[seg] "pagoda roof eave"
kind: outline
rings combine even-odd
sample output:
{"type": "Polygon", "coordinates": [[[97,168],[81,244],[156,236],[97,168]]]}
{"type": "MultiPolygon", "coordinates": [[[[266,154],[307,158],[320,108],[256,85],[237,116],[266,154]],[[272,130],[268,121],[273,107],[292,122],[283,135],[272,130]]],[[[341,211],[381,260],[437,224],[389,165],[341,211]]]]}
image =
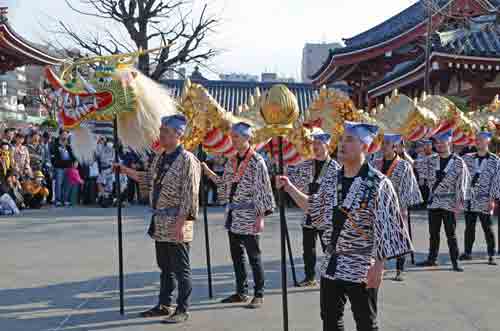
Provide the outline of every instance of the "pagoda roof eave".
{"type": "MultiPolygon", "coordinates": [[[[334,54],[331,52],[329,57],[322,69],[313,75],[313,84],[318,85],[322,85],[326,81],[334,79],[332,76],[336,67],[362,62],[372,59],[398,48],[417,39],[426,33],[427,19],[412,28],[390,39],[363,49],[354,50],[350,52],[339,54],[334,54]]],[[[433,24],[442,18],[435,16],[433,18],[433,24]]]]}
{"type": "MultiPolygon", "coordinates": [[[[425,73],[425,61],[418,61],[413,65],[403,69],[399,72],[395,73],[389,77],[373,84],[368,89],[368,94],[370,97],[374,97],[389,93],[396,88],[405,86],[417,80],[422,79],[425,73]]],[[[491,63],[490,65],[495,64],[497,70],[500,70],[500,58],[496,57],[487,57],[467,56],[437,52],[433,52],[430,58],[430,62],[437,61],[453,63],[460,65],[467,65],[479,62],[491,63]]],[[[431,66],[430,71],[435,71],[431,66]]]]}
{"type": "MultiPolygon", "coordinates": [[[[428,21],[423,1],[419,1],[391,18],[369,30],[362,33],[352,38],[346,39],[346,47],[333,50],[331,50],[328,58],[323,64],[319,70],[310,77],[315,85],[322,85],[329,81],[334,80],[333,74],[335,71],[335,67],[366,61],[393,50],[426,34],[426,28],[428,21]]],[[[496,0],[488,1],[484,0],[481,11],[485,14],[497,11],[500,5],[500,1],[496,0]]],[[[440,5],[441,9],[451,6],[455,0],[441,0],[440,5]]],[[[432,25],[437,24],[443,19],[439,13],[435,13],[432,18],[432,25]]]]}
{"type": "Polygon", "coordinates": [[[47,52],[40,49],[16,33],[7,21],[0,22],[0,42],[6,50],[6,53],[12,56],[18,56],[25,61],[21,64],[55,65],[62,63],[65,59],[47,53],[47,52]]]}

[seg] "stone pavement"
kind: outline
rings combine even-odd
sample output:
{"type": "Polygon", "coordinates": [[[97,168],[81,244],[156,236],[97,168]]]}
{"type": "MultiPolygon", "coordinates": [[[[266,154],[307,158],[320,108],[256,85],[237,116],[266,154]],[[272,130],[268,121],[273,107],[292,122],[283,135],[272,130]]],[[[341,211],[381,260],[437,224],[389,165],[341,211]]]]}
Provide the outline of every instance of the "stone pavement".
{"type": "MultiPolygon", "coordinates": [[[[248,310],[241,307],[218,304],[218,300],[233,292],[234,282],[226,232],[223,230],[222,209],[210,209],[209,216],[215,298],[211,301],[208,296],[205,262],[203,224],[199,222],[196,229],[196,239],[192,248],[192,261],[194,281],[193,301],[191,321],[181,326],[161,325],[158,319],[137,319],[137,313],[155,304],[159,283],[152,242],[145,235],[144,207],[132,207],[124,210],[124,236],[126,303],[126,314],[123,318],[118,312],[117,249],[115,210],[95,208],[65,208],[23,212],[19,217],[0,217],[0,244],[2,255],[0,262],[0,331],[91,330],[205,330],[209,331],[236,330],[241,331],[282,330],[279,224],[277,215],[268,219],[262,240],[267,288],[264,308],[260,310],[248,310]]],[[[380,315],[381,331],[413,331],[438,330],[447,331],[500,331],[499,301],[500,297],[500,268],[487,266],[482,256],[486,250],[482,230],[477,226],[476,260],[465,264],[466,272],[461,275],[450,271],[445,237],[442,232],[440,261],[445,265],[432,269],[411,268],[405,283],[392,282],[394,263],[389,263],[385,281],[380,294],[380,315]]],[[[321,330],[318,289],[293,289],[290,273],[289,294],[290,330],[321,330]]],[[[300,212],[292,210],[287,214],[298,277],[302,277],[300,212]]],[[[424,212],[413,213],[414,231],[417,261],[425,258],[428,245],[427,224],[424,212]]],[[[355,330],[350,311],[346,311],[347,331],[355,330]]],[[[463,246],[463,219],[458,226],[460,246],[463,246]]]]}

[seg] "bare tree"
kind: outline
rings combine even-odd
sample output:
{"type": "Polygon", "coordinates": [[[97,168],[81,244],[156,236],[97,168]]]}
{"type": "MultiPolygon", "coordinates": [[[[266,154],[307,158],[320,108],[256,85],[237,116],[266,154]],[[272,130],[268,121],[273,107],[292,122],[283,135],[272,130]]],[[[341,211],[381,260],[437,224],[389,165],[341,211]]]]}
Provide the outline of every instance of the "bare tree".
{"type": "MultiPolygon", "coordinates": [[[[93,55],[100,55],[115,54],[162,46],[164,48],[155,55],[145,54],[139,57],[138,68],[145,74],[158,81],[167,71],[176,69],[179,65],[193,63],[202,63],[217,55],[219,51],[207,44],[208,37],[214,32],[220,20],[209,14],[205,3],[199,14],[194,14],[192,9],[193,1],[185,0],[81,0],[75,1],[65,0],[66,4],[74,11],[82,15],[95,17],[102,20],[106,28],[86,34],[82,34],[73,29],[71,25],[62,21],[58,22],[57,34],[66,36],[79,48],[93,55]],[[126,31],[129,36],[122,36],[109,26],[126,31]]],[[[58,40],[59,45],[63,44],[58,40]]]]}

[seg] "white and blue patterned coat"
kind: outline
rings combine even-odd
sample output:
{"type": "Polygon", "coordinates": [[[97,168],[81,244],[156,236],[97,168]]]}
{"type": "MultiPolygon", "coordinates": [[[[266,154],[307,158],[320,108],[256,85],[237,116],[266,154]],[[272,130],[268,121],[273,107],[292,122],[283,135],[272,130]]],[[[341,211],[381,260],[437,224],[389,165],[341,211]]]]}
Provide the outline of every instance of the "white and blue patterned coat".
{"type": "Polygon", "coordinates": [[[478,178],[474,184],[472,179],[471,181],[470,193],[465,208],[466,211],[479,212],[479,213],[488,214],[491,212],[491,205],[494,200],[500,198],[500,159],[495,155],[491,153],[488,153],[488,157],[479,165],[478,153],[472,153],[464,156],[463,158],[467,166],[471,176],[473,179],[477,174],[478,178]]]}
{"type": "Polygon", "coordinates": [[[469,194],[470,176],[468,169],[463,159],[456,154],[452,154],[449,162],[445,169],[445,176],[433,192],[434,186],[437,180],[437,174],[440,168],[440,158],[438,154],[434,154],[429,156],[415,160],[415,168],[418,174],[419,178],[425,178],[427,187],[429,188],[433,197],[431,202],[427,206],[428,209],[441,209],[453,212],[464,208],[465,202],[469,194]]]}
{"type": "MultiPolygon", "coordinates": [[[[170,208],[179,208],[179,214],[186,215],[186,221],[183,230],[184,235],[183,242],[190,242],[193,240],[194,222],[198,218],[199,204],[199,190],[201,175],[201,168],[200,163],[196,157],[188,151],[182,149],[181,153],[170,166],[166,166],[167,171],[161,182],[161,189],[160,194],[156,208],[159,210],[170,208]]],[[[177,216],[158,215],[154,217],[154,233],[153,237],[154,241],[177,243],[176,234],[176,226],[177,216]]],[[[161,159],[161,154],[157,154],[153,159],[148,169],[142,172],[138,172],[139,178],[140,191],[143,197],[148,196],[150,205],[152,208],[153,198],[153,189],[158,166],[161,159]]]]}
{"type": "MultiPolygon", "coordinates": [[[[315,172],[315,160],[308,160],[294,166],[288,166],[287,171],[287,175],[293,185],[297,187],[302,193],[309,195],[311,194],[309,185],[314,182],[315,172]]],[[[302,224],[303,227],[314,229],[316,227],[313,225],[307,225],[306,220],[308,216],[305,212],[302,224]]],[[[325,162],[330,162],[330,166],[333,166],[340,169],[340,165],[334,160],[330,159],[330,160],[325,162]]],[[[326,170],[324,176],[319,176],[316,181],[320,186],[326,174],[326,170]]]]}
{"type": "MultiPolygon", "coordinates": [[[[333,249],[338,252],[336,269],[333,274],[327,270],[332,256],[329,249],[326,254],[321,269],[322,277],[359,283],[366,282],[368,270],[376,261],[394,258],[410,253],[413,249],[406,226],[403,221],[397,196],[394,187],[389,179],[371,166],[367,166],[372,176],[370,180],[361,176],[355,178],[341,206],[350,211],[350,217],[346,222],[333,249]],[[371,192],[367,199],[362,201],[365,192],[371,192]],[[341,252],[352,252],[346,255],[341,252]],[[362,207],[363,202],[368,204],[362,207]],[[367,189],[370,184],[372,189],[367,189]]],[[[319,229],[326,229],[325,238],[330,240],[332,228],[329,224],[336,221],[332,220],[334,208],[338,205],[337,189],[340,170],[333,163],[329,168],[318,193],[313,195],[309,199],[309,212],[313,221],[319,229]]],[[[327,239],[327,244],[332,245],[331,241],[327,239]]]]}
{"type": "MultiPolygon", "coordinates": [[[[401,208],[405,209],[419,204],[423,202],[423,198],[412,166],[409,162],[398,157],[394,162],[398,162],[391,174],[388,175],[395,189],[398,196],[401,208]]],[[[384,160],[383,158],[381,159],[376,159],[372,164],[377,170],[382,171],[384,160]]]]}
{"type": "MultiPolygon", "coordinates": [[[[256,230],[256,219],[272,213],[275,207],[275,202],[268,171],[265,161],[259,154],[255,153],[249,162],[247,167],[240,180],[232,200],[233,204],[253,204],[255,208],[232,211],[232,219],[231,226],[228,230],[233,233],[243,235],[258,235],[260,230],[256,230]]],[[[224,173],[222,177],[218,177],[216,182],[218,190],[218,196],[223,204],[229,203],[229,197],[234,176],[233,163],[230,161],[226,162],[224,173]]],[[[226,210],[225,217],[227,222],[228,213],[226,210]]]]}

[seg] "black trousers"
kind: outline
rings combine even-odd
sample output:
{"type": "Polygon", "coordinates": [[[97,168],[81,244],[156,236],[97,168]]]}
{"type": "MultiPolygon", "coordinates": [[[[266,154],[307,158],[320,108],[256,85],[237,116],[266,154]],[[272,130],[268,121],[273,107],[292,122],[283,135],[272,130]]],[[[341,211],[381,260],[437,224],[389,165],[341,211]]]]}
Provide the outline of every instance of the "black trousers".
{"type": "Polygon", "coordinates": [[[488,255],[493,257],[495,254],[495,237],[492,228],[492,220],[490,214],[486,214],[477,212],[465,212],[465,220],[466,224],[465,231],[465,253],[471,255],[473,246],[475,240],[475,236],[476,224],[477,218],[479,218],[486,239],[488,255]]]}
{"type": "Polygon", "coordinates": [[[396,264],[396,270],[401,272],[405,270],[405,268],[406,256],[402,256],[398,258],[397,257],[396,264]]]}
{"type": "Polygon", "coordinates": [[[171,305],[173,301],[173,293],[176,288],[178,282],[177,312],[186,312],[189,307],[192,290],[192,283],[190,261],[190,243],[177,243],[161,242],[155,241],[157,263],[161,271],[160,280],[160,285],[159,304],[164,305],[171,305]]]}
{"type": "Polygon", "coordinates": [[[254,289],[254,297],[263,297],[264,293],[264,284],[265,282],[264,273],[258,235],[243,235],[235,234],[229,231],[229,238],[230,248],[236,280],[236,293],[243,295],[248,295],[248,286],[246,264],[244,252],[246,250],[252,271],[255,286],[254,289]]]}
{"type": "Polygon", "coordinates": [[[303,256],[305,276],[306,280],[314,280],[316,275],[315,272],[315,268],[317,259],[316,250],[316,243],[318,236],[320,241],[323,252],[325,251],[326,247],[322,237],[324,231],[322,231],[312,228],[303,227],[303,256]]]}
{"type": "Polygon", "coordinates": [[[455,264],[458,258],[459,252],[456,234],[456,221],[454,213],[443,209],[432,209],[428,211],[429,222],[430,244],[429,255],[428,259],[431,261],[436,261],[438,256],[440,243],[440,238],[441,224],[444,224],[444,227],[447,239],[451,261],[455,264]]]}
{"type": "Polygon", "coordinates": [[[136,181],[129,177],[128,176],[127,191],[126,189],[127,195],[127,201],[130,203],[134,202],[136,193],[139,201],[139,185],[136,181]]]}
{"type": "Polygon", "coordinates": [[[323,323],[323,331],[344,331],[344,309],[348,298],[351,305],[351,308],[356,325],[357,331],[378,331],[377,320],[377,305],[378,289],[367,289],[365,284],[355,283],[339,280],[333,280],[322,278],[321,281],[320,294],[321,316],[323,323]]]}
{"type": "Polygon", "coordinates": [[[83,204],[88,205],[92,205],[96,203],[97,199],[97,182],[96,178],[86,178],[83,187],[83,204]]]}

